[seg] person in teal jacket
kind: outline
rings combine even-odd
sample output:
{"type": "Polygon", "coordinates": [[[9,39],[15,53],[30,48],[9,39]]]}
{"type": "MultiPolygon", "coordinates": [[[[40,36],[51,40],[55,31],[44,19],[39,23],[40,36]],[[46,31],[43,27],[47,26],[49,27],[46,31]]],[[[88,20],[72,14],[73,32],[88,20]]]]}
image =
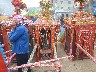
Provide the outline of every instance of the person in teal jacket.
{"type": "MultiPolygon", "coordinates": [[[[9,35],[10,42],[12,42],[12,50],[15,54],[16,53],[17,66],[19,66],[23,64],[26,64],[28,61],[29,45],[29,36],[27,28],[23,25],[19,25],[17,20],[13,20],[13,21],[12,25],[11,25],[13,29],[12,30],[9,35]]],[[[19,70],[18,68],[18,72],[23,72],[21,67],[19,70]]],[[[29,68],[28,72],[31,72],[29,68]]]]}

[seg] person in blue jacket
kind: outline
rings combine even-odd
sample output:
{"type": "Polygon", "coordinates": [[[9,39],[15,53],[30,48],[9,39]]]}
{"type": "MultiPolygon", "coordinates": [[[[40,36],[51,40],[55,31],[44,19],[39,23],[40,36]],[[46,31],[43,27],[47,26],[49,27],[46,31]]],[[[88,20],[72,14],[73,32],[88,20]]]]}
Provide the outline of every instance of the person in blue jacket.
{"type": "MultiPolygon", "coordinates": [[[[12,25],[11,25],[13,29],[12,30],[9,35],[9,39],[11,43],[12,41],[12,50],[15,54],[16,53],[17,66],[19,66],[23,64],[26,64],[28,61],[29,45],[29,37],[27,28],[23,25],[19,25],[18,22],[18,20],[13,20],[13,21],[12,25]]],[[[18,72],[23,72],[21,67],[20,69],[19,67],[18,72]]],[[[28,72],[31,72],[30,68],[29,70],[28,68],[28,72]]]]}

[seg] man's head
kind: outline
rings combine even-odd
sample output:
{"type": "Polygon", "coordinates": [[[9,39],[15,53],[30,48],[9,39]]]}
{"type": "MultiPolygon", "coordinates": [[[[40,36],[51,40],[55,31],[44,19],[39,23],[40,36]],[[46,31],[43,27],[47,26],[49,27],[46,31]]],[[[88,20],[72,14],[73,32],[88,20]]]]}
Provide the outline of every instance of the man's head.
{"type": "Polygon", "coordinates": [[[13,20],[12,25],[11,25],[14,30],[18,25],[18,21],[17,20],[13,20]]]}

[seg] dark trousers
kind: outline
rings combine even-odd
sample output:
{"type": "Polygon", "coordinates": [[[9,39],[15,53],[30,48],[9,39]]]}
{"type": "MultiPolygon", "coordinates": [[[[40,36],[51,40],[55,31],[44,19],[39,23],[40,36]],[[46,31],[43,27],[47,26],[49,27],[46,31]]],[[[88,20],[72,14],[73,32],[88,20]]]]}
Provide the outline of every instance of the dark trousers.
{"type": "MultiPolygon", "coordinates": [[[[23,64],[27,64],[28,60],[28,53],[24,54],[16,54],[17,66],[21,66],[23,64]]],[[[21,67],[20,69],[19,67],[18,72],[23,72],[21,67]]],[[[28,68],[28,72],[31,72],[30,68],[29,70],[28,68]]]]}

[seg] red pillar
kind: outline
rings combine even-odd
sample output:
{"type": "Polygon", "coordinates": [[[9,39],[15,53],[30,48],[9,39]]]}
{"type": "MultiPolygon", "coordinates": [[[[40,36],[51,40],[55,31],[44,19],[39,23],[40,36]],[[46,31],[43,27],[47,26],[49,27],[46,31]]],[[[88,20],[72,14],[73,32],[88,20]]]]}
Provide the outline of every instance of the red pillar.
{"type": "MultiPolygon", "coordinates": [[[[9,41],[7,33],[7,30],[6,29],[2,29],[2,33],[4,45],[4,51],[9,51],[10,49],[9,41]]],[[[9,54],[5,55],[7,56],[11,55],[9,54]]]]}
{"type": "Polygon", "coordinates": [[[40,45],[39,41],[40,43],[39,39],[40,35],[39,37],[39,26],[36,26],[35,30],[36,38],[36,42],[38,46],[38,50],[36,54],[36,61],[39,61],[40,50],[41,48],[40,49],[40,45]]]}
{"type": "Polygon", "coordinates": [[[0,54],[0,72],[8,72],[6,65],[4,62],[4,60],[1,53],[0,54]]]}
{"type": "Polygon", "coordinates": [[[54,41],[55,35],[55,27],[53,25],[51,28],[51,53],[52,57],[50,58],[54,58],[54,47],[55,39],[54,41]]]}

